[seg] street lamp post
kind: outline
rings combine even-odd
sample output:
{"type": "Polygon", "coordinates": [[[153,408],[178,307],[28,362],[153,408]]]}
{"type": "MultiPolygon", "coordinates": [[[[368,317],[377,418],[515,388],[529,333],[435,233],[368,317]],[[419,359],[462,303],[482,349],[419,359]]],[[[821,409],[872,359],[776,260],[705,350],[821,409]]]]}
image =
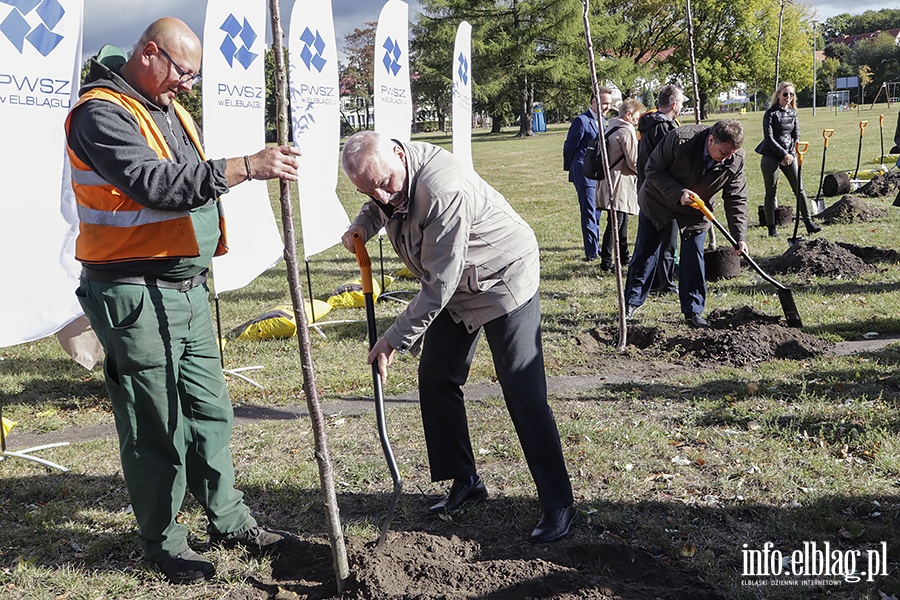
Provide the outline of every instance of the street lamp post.
{"type": "Polygon", "coordinates": [[[813,91],[813,108],[812,113],[815,118],[816,114],[816,84],[817,76],[816,78],[817,68],[817,21],[813,20],[814,45],[813,52],[813,72],[814,76],[813,91]]]}

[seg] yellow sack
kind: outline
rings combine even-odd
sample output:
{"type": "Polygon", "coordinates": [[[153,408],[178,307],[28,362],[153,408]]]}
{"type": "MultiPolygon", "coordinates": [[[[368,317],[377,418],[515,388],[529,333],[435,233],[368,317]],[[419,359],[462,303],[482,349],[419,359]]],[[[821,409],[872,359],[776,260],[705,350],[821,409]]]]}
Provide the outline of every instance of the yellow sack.
{"type": "Polygon", "coordinates": [[[412,272],[408,267],[404,266],[397,273],[397,277],[403,278],[416,279],[415,275],[412,272]]]}
{"type": "Polygon", "coordinates": [[[4,437],[8,435],[10,431],[17,423],[17,422],[3,418],[2,419],[2,425],[4,437]]]}
{"type": "MultiPolygon", "coordinates": [[[[360,277],[352,281],[347,282],[339,286],[327,301],[330,306],[334,308],[341,307],[365,307],[365,299],[362,287],[362,281],[360,277]]],[[[380,285],[380,279],[373,276],[372,280],[373,286],[373,300],[377,300],[382,291],[380,285]]],[[[385,289],[393,282],[393,277],[384,275],[385,289]]]]}
{"type": "MultiPolygon", "coordinates": [[[[293,306],[289,305],[278,306],[255,318],[235,328],[229,333],[229,337],[241,340],[280,339],[296,336],[296,324],[294,320],[293,306]]],[[[315,310],[315,317],[317,322],[333,308],[326,302],[319,300],[312,300],[312,306],[315,310]]],[[[312,323],[312,311],[310,301],[305,301],[304,306],[307,322],[312,323]]]]}

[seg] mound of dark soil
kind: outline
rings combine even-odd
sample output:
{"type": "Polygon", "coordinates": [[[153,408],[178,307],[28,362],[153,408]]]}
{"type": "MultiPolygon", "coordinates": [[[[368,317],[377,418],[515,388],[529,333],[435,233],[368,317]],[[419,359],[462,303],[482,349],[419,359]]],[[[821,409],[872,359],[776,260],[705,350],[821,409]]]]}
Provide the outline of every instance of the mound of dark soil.
{"type": "Polygon", "coordinates": [[[662,344],[663,349],[678,354],[690,355],[704,362],[713,361],[720,363],[724,362],[740,366],[762,362],[775,358],[801,360],[820,354],[830,348],[831,344],[815,336],[804,333],[800,330],[782,325],[780,317],[765,315],[745,306],[726,310],[714,310],[708,315],[709,329],[690,330],[668,337],[662,344]]]}
{"type": "Polygon", "coordinates": [[[864,222],[886,217],[887,211],[877,207],[873,207],[863,200],[849,194],[844,196],[817,216],[827,225],[857,222],[864,222]]]}
{"type": "Polygon", "coordinates": [[[827,276],[839,279],[853,278],[872,270],[869,264],[848,248],[830,241],[824,238],[816,238],[809,240],[804,240],[792,246],[782,255],[767,262],[767,269],[773,273],[791,273],[803,276],[827,276]]]}
{"type": "Polygon", "coordinates": [[[880,197],[895,194],[900,188],[900,171],[895,171],[878,176],[874,178],[858,190],[858,193],[867,197],[880,197]]]}
{"type": "Polygon", "coordinates": [[[640,548],[588,539],[573,540],[551,545],[533,545],[526,542],[513,542],[502,551],[474,540],[461,539],[455,535],[439,536],[423,532],[407,531],[390,535],[383,556],[377,556],[371,542],[361,546],[358,540],[349,539],[348,551],[356,579],[342,597],[356,600],[478,598],[497,600],[520,600],[528,598],[550,598],[560,600],[591,598],[599,600],[618,598],[665,598],[673,600],[711,600],[725,597],[693,575],[677,570],[640,548]]]}
{"type": "MultiPolygon", "coordinates": [[[[710,327],[706,329],[690,329],[686,327],[673,330],[665,330],[659,327],[646,327],[636,323],[628,326],[627,343],[651,355],[656,353],[709,363],[740,365],[753,364],[775,359],[787,359],[802,360],[822,353],[832,348],[832,344],[820,338],[786,326],[781,316],[768,315],[756,311],[750,307],[744,306],[731,309],[716,309],[707,315],[710,327]]],[[[609,345],[615,345],[617,327],[615,323],[594,332],[597,338],[606,340],[609,345]]],[[[776,307],[780,310],[777,300],[773,300],[776,307]]]]}

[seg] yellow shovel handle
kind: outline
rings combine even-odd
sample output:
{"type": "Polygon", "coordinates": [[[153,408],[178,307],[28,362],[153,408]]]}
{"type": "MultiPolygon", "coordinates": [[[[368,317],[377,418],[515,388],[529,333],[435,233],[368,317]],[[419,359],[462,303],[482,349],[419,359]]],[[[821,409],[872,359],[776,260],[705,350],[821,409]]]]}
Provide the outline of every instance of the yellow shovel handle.
{"type": "Polygon", "coordinates": [[[864,121],[860,121],[859,125],[860,131],[860,136],[862,137],[865,129],[868,124],[868,120],[862,120],[864,121]]]}
{"type": "Polygon", "coordinates": [[[828,144],[828,141],[835,131],[834,129],[823,129],[824,146],[827,148],[828,144]]]}
{"type": "Polygon", "coordinates": [[[803,156],[807,151],[809,146],[809,142],[805,141],[799,141],[795,143],[795,150],[797,154],[798,160],[798,166],[801,166],[803,161],[803,156]]]}

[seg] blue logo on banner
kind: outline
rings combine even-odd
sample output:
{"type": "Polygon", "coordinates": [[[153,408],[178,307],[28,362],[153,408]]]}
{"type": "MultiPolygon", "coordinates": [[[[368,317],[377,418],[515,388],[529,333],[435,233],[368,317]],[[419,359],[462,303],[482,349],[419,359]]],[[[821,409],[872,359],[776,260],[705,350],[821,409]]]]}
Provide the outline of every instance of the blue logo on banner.
{"type": "Polygon", "coordinates": [[[307,27],[299,39],[304,45],[300,53],[301,58],[309,71],[314,67],[320,74],[328,61],[321,56],[325,49],[326,45],[318,30],[314,33],[307,27]]]}
{"type": "Polygon", "coordinates": [[[65,13],[63,6],[56,0],[0,0],[0,3],[12,6],[13,9],[0,25],[0,31],[22,54],[25,41],[29,42],[40,54],[46,57],[53,51],[62,40],[63,36],[51,31],[58,25],[65,13]],[[40,19],[40,23],[33,27],[25,17],[33,11],[40,19]]]}
{"type": "Polygon", "coordinates": [[[243,24],[231,13],[219,28],[227,34],[219,49],[232,69],[236,60],[246,71],[260,54],[249,51],[258,36],[244,17],[243,24]]]}
{"type": "Polygon", "coordinates": [[[397,75],[401,68],[399,61],[401,54],[400,45],[392,40],[392,38],[388,37],[383,46],[385,53],[382,62],[388,72],[395,76],[397,75]]]}
{"type": "Polygon", "coordinates": [[[469,75],[469,65],[468,61],[463,53],[460,53],[458,58],[459,64],[458,72],[460,79],[464,85],[468,85],[469,75]]]}

